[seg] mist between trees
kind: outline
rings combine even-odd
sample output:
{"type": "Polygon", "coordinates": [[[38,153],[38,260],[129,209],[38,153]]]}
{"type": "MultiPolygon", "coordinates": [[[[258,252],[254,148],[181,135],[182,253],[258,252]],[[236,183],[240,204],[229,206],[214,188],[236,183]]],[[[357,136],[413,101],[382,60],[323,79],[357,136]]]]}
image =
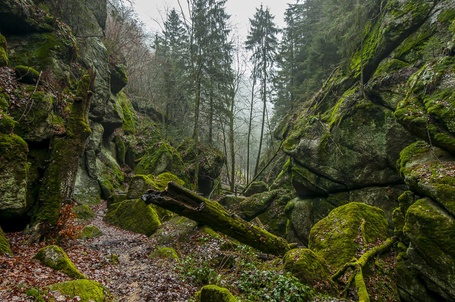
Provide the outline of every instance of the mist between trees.
{"type": "Polygon", "coordinates": [[[285,28],[278,28],[268,8],[261,5],[250,19],[250,28],[246,40],[241,42],[234,32],[225,9],[226,0],[190,0],[180,2],[179,7],[169,10],[163,20],[162,31],[154,35],[147,34],[130,2],[126,0],[110,0],[105,37],[111,64],[124,64],[129,78],[126,92],[139,112],[158,112],[167,138],[176,145],[188,136],[196,141],[216,147],[225,153],[227,160],[222,179],[234,191],[234,184],[247,184],[260,170],[262,166],[281,144],[273,138],[273,130],[282,118],[318,89],[335,68],[348,69],[347,59],[361,46],[362,37],[381,10],[383,1],[315,0],[297,1],[289,5],[285,13],[285,28]]]}

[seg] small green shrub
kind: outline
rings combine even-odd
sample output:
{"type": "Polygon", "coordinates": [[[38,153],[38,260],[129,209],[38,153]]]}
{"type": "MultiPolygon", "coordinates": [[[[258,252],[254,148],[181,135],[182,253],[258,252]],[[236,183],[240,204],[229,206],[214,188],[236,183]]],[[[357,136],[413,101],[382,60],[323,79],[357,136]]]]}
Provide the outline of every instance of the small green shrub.
{"type": "Polygon", "coordinates": [[[309,301],[313,294],[310,288],[300,283],[298,279],[294,277],[290,273],[280,274],[274,271],[263,271],[255,268],[255,269],[242,272],[238,280],[237,284],[244,298],[252,301],[291,302],[309,301]]]}

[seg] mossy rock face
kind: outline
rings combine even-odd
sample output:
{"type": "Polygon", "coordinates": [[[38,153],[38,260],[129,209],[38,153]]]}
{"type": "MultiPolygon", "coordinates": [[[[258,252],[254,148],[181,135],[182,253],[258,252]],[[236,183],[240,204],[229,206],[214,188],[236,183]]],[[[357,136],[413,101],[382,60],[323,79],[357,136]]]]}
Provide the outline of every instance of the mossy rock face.
{"type": "Polygon", "coordinates": [[[104,133],[105,137],[111,136],[117,128],[120,128],[123,124],[124,120],[124,116],[123,109],[121,103],[121,98],[120,98],[112,94],[106,105],[105,109],[105,113],[103,116],[102,124],[104,129],[104,133]]]}
{"type": "Polygon", "coordinates": [[[243,218],[249,221],[258,218],[265,229],[273,234],[284,237],[286,233],[286,220],[287,220],[284,209],[287,203],[295,196],[292,192],[278,189],[278,190],[269,191],[261,193],[258,193],[244,199],[232,207],[233,211],[243,218]]]}
{"type": "Polygon", "coordinates": [[[39,72],[48,70],[52,70],[53,74],[60,79],[67,80],[66,72],[70,69],[69,64],[73,62],[77,57],[77,48],[76,40],[67,26],[60,22],[49,32],[27,34],[27,40],[20,36],[11,36],[9,45],[11,49],[9,57],[10,65],[15,66],[21,65],[30,67],[39,72]]]}
{"type": "Polygon", "coordinates": [[[8,255],[12,255],[11,249],[8,241],[3,232],[2,228],[0,226],[0,255],[2,255],[2,256],[6,254],[8,255]]]}
{"type": "Polygon", "coordinates": [[[79,237],[81,239],[90,239],[98,237],[103,235],[103,232],[97,227],[93,225],[88,225],[83,228],[82,232],[79,237]]]}
{"type": "Polygon", "coordinates": [[[337,191],[348,191],[364,187],[390,185],[401,181],[396,172],[395,162],[399,157],[399,152],[406,146],[416,140],[396,122],[392,112],[387,108],[371,101],[363,99],[362,94],[356,89],[346,91],[330,109],[315,116],[303,115],[299,117],[299,123],[290,133],[283,145],[283,149],[291,158],[291,181],[299,196],[305,198],[324,196],[337,191]]]}
{"type": "Polygon", "coordinates": [[[138,125],[138,117],[137,117],[135,109],[133,107],[131,102],[123,92],[121,92],[117,94],[118,100],[122,108],[123,114],[123,123],[122,128],[125,133],[135,133],[137,129],[138,125]]]}
{"type": "Polygon", "coordinates": [[[169,144],[165,142],[160,142],[151,148],[143,157],[136,166],[134,170],[135,174],[154,175],[158,175],[164,172],[169,172],[173,173],[177,175],[181,175],[184,170],[184,163],[180,155],[175,148],[174,148],[169,144]]]}
{"type": "Polygon", "coordinates": [[[4,134],[0,133],[0,217],[11,218],[11,216],[22,214],[26,209],[27,205],[27,193],[28,167],[27,156],[29,152],[26,142],[20,137],[14,134],[4,134]]]}
{"type": "MultiPolygon", "coordinates": [[[[290,272],[304,284],[311,286],[319,286],[329,280],[331,275],[327,264],[324,259],[316,255],[312,250],[304,248],[300,248],[298,249],[293,249],[289,251],[285,254],[283,259],[284,265],[284,269],[289,272],[290,272]]],[[[329,291],[329,287],[324,290],[329,291]]]]}
{"type": "Polygon", "coordinates": [[[254,181],[245,192],[244,195],[248,197],[258,193],[262,193],[266,191],[268,191],[268,186],[265,182],[261,181],[254,181]]]}
{"type": "Polygon", "coordinates": [[[9,63],[9,61],[7,53],[7,43],[6,38],[2,35],[0,33],[0,67],[3,67],[8,65],[9,63]]]}
{"type": "Polygon", "coordinates": [[[112,204],[109,208],[105,218],[107,222],[126,230],[151,236],[158,228],[161,224],[160,220],[157,213],[153,207],[147,205],[140,199],[132,200],[134,199],[129,199],[117,204],[112,204]]]}
{"type": "Polygon", "coordinates": [[[51,268],[62,272],[72,278],[79,279],[85,279],[86,277],[82,274],[79,271],[76,267],[71,261],[63,249],[55,245],[50,245],[39,250],[37,254],[32,258],[38,259],[42,264],[51,268]]]}
{"type": "Polygon", "coordinates": [[[111,91],[114,95],[118,93],[126,86],[128,82],[128,78],[126,73],[125,66],[117,64],[115,65],[110,65],[110,81],[111,91]]]}
{"type": "Polygon", "coordinates": [[[185,165],[186,170],[190,177],[194,179],[196,168],[197,165],[198,169],[198,176],[199,192],[205,195],[210,194],[214,184],[214,180],[217,179],[220,174],[226,160],[225,156],[220,150],[200,143],[196,145],[193,140],[186,140],[177,148],[185,165]]]}
{"type": "Polygon", "coordinates": [[[201,291],[198,294],[197,301],[200,302],[238,302],[238,300],[228,289],[214,285],[207,285],[203,287],[202,287],[201,291]]]}
{"type": "Polygon", "coordinates": [[[10,111],[11,115],[17,120],[22,121],[15,127],[15,132],[26,140],[33,142],[41,142],[50,139],[56,135],[62,135],[66,132],[63,118],[54,112],[54,108],[58,105],[58,101],[53,94],[39,91],[34,92],[32,91],[26,98],[28,102],[27,106],[23,107],[13,108],[10,111]]]}
{"type": "Polygon", "coordinates": [[[455,299],[455,289],[453,285],[455,284],[455,218],[447,213],[445,209],[428,198],[424,198],[417,201],[411,205],[406,213],[405,224],[403,230],[404,235],[409,239],[411,243],[403,258],[405,264],[417,272],[420,280],[423,280],[428,291],[435,293],[443,299],[440,300],[450,301],[455,299]]]}
{"type": "Polygon", "coordinates": [[[4,34],[25,34],[33,32],[40,32],[52,30],[55,20],[41,10],[37,10],[33,4],[22,1],[1,1],[2,9],[2,14],[0,20],[0,31],[4,34]]]}
{"type": "Polygon", "coordinates": [[[76,218],[83,220],[89,220],[95,217],[96,214],[93,211],[88,205],[84,204],[83,205],[79,205],[74,208],[73,207],[73,212],[76,216],[76,218]]]}
{"type": "Polygon", "coordinates": [[[407,97],[400,102],[395,113],[397,120],[407,129],[421,139],[450,152],[455,155],[455,92],[453,88],[455,85],[455,57],[444,57],[432,62],[428,63],[411,77],[409,83],[410,88],[407,97]]]}
{"type": "Polygon", "coordinates": [[[77,301],[86,302],[101,302],[106,301],[105,289],[102,285],[97,282],[89,280],[75,280],[49,285],[47,288],[52,291],[57,291],[66,296],[70,298],[76,298],[77,296],[77,301]]]}
{"type": "Polygon", "coordinates": [[[96,163],[97,172],[97,176],[101,191],[101,198],[111,201],[113,197],[115,190],[123,190],[124,175],[122,170],[115,158],[115,155],[108,149],[102,146],[101,151],[95,159],[96,163]]]}
{"type": "Polygon", "coordinates": [[[455,215],[455,205],[454,201],[455,191],[455,157],[451,154],[439,148],[433,147],[422,141],[420,141],[409,146],[402,151],[400,159],[397,164],[400,166],[400,173],[408,186],[415,192],[422,196],[428,196],[452,215],[455,215]]]}
{"type": "Polygon", "coordinates": [[[313,250],[317,255],[325,260],[331,269],[337,269],[357,256],[358,249],[368,244],[374,244],[379,240],[385,240],[389,231],[387,219],[383,211],[379,208],[356,202],[352,202],[339,207],[331,211],[328,216],[317,222],[310,231],[309,240],[309,248],[313,250]]]}

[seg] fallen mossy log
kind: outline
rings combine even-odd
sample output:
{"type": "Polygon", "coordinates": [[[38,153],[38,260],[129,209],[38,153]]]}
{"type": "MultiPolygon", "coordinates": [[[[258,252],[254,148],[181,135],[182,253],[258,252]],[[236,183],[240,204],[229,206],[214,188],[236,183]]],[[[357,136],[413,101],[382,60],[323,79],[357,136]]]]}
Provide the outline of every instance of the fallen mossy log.
{"type": "Polygon", "coordinates": [[[274,235],[265,230],[258,227],[229,212],[216,202],[205,198],[173,182],[169,182],[165,191],[157,191],[151,190],[142,195],[142,199],[148,204],[154,204],[178,214],[210,227],[215,230],[225,234],[245,244],[253,247],[265,253],[281,256],[285,254],[291,247],[285,239],[274,235]]]}
{"type": "Polygon", "coordinates": [[[332,281],[335,282],[342,276],[344,275],[346,271],[350,268],[354,270],[354,275],[349,278],[347,284],[348,289],[354,280],[359,302],[369,302],[370,300],[369,296],[364,279],[363,274],[363,268],[367,264],[369,260],[377,255],[382,253],[388,249],[397,241],[397,237],[390,237],[381,244],[372,248],[366,252],[355,261],[347,263],[336,272],[331,278],[332,281]]]}

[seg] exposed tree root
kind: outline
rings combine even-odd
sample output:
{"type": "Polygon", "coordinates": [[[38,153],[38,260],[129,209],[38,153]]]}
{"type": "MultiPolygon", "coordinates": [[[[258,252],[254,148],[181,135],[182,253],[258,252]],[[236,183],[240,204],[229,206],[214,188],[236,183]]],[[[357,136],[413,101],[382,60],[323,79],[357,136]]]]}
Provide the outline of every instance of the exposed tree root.
{"type": "Polygon", "coordinates": [[[363,275],[363,269],[370,259],[371,259],[377,255],[382,253],[388,249],[397,241],[397,237],[390,237],[385,241],[381,244],[372,248],[366,252],[355,261],[353,262],[347,263],[336,272],[331,278],[332,281],[335,282],[341,277],[345,274],[348,269],[353,269],[354,273],[353,277],[349,278],[346,289],[350,287],[353,281],[354,281],[359,300],[359,302],[369,302],[370,300],[363,275]]]}

